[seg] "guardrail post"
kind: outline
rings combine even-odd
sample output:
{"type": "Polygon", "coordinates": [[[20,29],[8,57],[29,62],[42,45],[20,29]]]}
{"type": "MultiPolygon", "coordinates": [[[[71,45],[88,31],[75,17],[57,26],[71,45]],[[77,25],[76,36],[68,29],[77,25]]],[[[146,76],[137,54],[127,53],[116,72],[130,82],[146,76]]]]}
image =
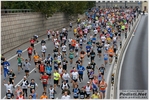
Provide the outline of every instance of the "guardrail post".
{"type": "Polygon", "coordinates": [[[122,48],[122,41],[120,41],[120,48],[122,48]]]}
{"type": "Polygon", "coordinates": [[[114,74],[112,74],[111,77],[111,83],[113,87],[114,81],[114,74]]]}
{"type": "Polygon", "coordinates": [[[127,30],[125,33],[125,40],[127,37],[127,30]]]}
{"type": "Polygon", "coordinates": [[[115,54],[115,62],[117,63],[118,56],[119,55],[115,54]]]}

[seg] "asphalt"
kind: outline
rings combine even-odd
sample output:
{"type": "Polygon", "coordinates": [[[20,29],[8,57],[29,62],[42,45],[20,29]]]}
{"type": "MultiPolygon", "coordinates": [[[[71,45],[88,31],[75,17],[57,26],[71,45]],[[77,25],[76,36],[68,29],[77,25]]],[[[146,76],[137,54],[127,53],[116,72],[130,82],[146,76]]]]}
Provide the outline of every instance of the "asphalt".
{"type": "Polygon", "coordinates": [[[148,15],[147,15],[142,16],[142,17],[133,37],[127,50],[126,53],[122,67],[120,82],[120,90],[148,90],[148,15]]]}
{"type": "MultiPolygon", "coordinates": [[[[21,70],[20,74],[18,74],[17,65],[17,61],[16,57],[13,57],[10,61],[9,59],[10,65],[10,69],[11,67],[16,75],[15,81],[15,85],[16,84],[21,81],[24,75],[25,77],[25,73],[24,70],[21,70]]],[[[34,70],[30,75],[28,79],[29,81],[29,83],[32,78],[36,80],[35,81],[38,85],[38,89],[36,91],[37,95],[38,93],[38,98],[42,95],[43,89],[41,81],[39,79],[40,74],[38,73],[34,73],[34,70]]],[[[49,41],[46,41],[47,50],[46,55],[50,53],[51,54],[53,53],[53,49],[54,47],[53,42],[49,41]]],[[[87,72],[85,71],[83,76],[84,80],[80,83],[79,84],[79,88],[81,88],[81,87],[86,85],[87,81],[88,81],[87,72]]],[[[96,55],[95,60],[95,61],[98,67],[102,66],[100,65],[105,63],[104,62],[103,57],[102,59],[98,59],[98,58],[96,55]]],[[[58,88],[56,89],[57,93],[55,96],[55,98],[60,98],[62,97],[61,90],[62,89],[58,88]]],[[[5,89],[6,90],[5,86],[1,85],[1,97],[2,99],[5,95],[5,89]],[[3,89],[4,91],[2,91],[3,89]]],[[[36,50],[40,56],[41,54],[41,45],[39,44],[35,46],[36,50]]],[[[107,76],[110,68],[110,65],[108,65],[106,67],[105,76],[104,76],[106,81],[107,80],[107,76]]],[[[85,57],[83,65],[85,66],[83,67],[86,67],[89,61],[88,61],[87,57],[85,57]]],[[[24,59],[28,58],[27,52],[25,52],[27,51],[23,52],[22,56],[24,59]]],[[[32,60],[31,62],[31,67],[30,71],[34,69],[35,67],[34,63],[33,62],[32,60]]],[[[73,37],[73,33],[71,30],[68,34],[68,37],[73,37]]],[[[69,66],[69,63],[68,65],[68,73],[73,68],[69,66]]],[[[85,50],[85,48],[86,44],[83,44],[83,50],[85,50]]],[[[70,84],[70,91],[72,91],[72,84],[70,84]]],[[[78,59],[79,58],[76,58],[72,61],[74,62],[78,59]]],[[[98,72],[97,70],[96,70],[95,71],[96,76],[98,72]]],[[[53,86],[53,80],[50,80],[50,81],[52,84],[53,86]]],[[[67,49],[67,54],[68,56],[69,50],[68,52],[68,47],[67,49]]],[[[27,43],[29,44],[25,44],[25,46],[28,45],[28,46],[31,44],[27,43]]],[[[124,38],[124,34],[122,34],[122,38],[124,38]]],[[[1,75],[1,79],[3,79],[3,75],[1,75]]],[[[30,93],[28,88],[28,90],[28,96],[30,93]]],[[[71,98],[73,98],[73,96],[71,93],[71,98]]],[[[97,50],[95,50],[96,54],[97,54],[97,50]]],[[[3,84],[3,81],[1,81],[1,84],[3,84]]],[[[69,58],[67,57],[68,62],[69,60],[69,58]]],[[[8,79],[8,77],[6,80],[7,83],[8,79]]],[[[9,54],[12,55],[12,52],[9,54]]],[[[24,47],[23,44],[22,47],[24,47]]],[[[75,63],[73,63],[73,64],[74,65],[75,63]]],[[[48,87],[49,89],[49,84],[48,87]]],[[[8,53],[7,55],[9,55],[8,53]]],[[[119,46],[119,43],[118,44],[119,46]]]]}

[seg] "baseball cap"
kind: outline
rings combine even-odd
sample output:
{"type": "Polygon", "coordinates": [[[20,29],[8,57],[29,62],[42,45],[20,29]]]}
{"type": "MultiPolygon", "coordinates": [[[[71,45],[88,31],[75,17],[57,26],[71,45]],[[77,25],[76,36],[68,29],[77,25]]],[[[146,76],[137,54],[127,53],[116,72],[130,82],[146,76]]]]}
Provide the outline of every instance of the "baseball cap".
{"type": "Polygon", "coordinates": [[[90,64],[90,62],[87,63],[90,64]]]}
{"type": "Polygon", "coordinates": [[[86,83],[91,83],[89,81],[86,83]]]}

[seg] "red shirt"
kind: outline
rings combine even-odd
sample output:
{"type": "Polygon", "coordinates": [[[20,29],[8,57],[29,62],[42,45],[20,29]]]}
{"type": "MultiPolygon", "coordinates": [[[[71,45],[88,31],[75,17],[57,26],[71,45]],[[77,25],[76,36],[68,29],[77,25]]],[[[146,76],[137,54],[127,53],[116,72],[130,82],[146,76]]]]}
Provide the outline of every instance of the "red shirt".
{"type": "Polygon", "coordinates": [[[31,42],[29,43],[34,44],[35,41],[33,39],[29,41],[31,42]]]}
{"type": "Polygon", "coordinates": [[[44,75],[42,76],[43,82],[43,84],[47,84],[47,83],[49,76],[48,75],[44,75]]]}
{"type": "Polygon", "coordinates": [[[33,54],[32,53],[33,50],[30,46],[27,50],[29,54],[33,54]]]}
{"type": "Polygon", "coordinates": [[[24,96],[20,96],[15,99],[22,100],[20,99],[25,99],[24,96]]]}

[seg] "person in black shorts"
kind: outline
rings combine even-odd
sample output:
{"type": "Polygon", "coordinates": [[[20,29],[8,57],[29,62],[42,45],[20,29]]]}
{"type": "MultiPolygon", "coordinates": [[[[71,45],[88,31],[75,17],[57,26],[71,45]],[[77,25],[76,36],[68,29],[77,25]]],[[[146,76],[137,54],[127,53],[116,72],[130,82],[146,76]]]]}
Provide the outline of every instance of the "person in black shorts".
{"type": "Polygon", "coordinates": [[[11,69],[8,74],[9,78],[9,80],[10,84],[14,84],[14,78],[16,77],[12,69],[11,69]]]}
{"type": "Polygon", "coordinates": [[[67,66],[68,62],[65,57],[63,61],[62,60],[63,70],[67,70],[67,66]]]}
{"type": "Polygon", "coordinates": [[[104,74],[105,68],[103,64],[102,64],[100,68],[99,66],[99,70],[104,77],[104,74]]]}

